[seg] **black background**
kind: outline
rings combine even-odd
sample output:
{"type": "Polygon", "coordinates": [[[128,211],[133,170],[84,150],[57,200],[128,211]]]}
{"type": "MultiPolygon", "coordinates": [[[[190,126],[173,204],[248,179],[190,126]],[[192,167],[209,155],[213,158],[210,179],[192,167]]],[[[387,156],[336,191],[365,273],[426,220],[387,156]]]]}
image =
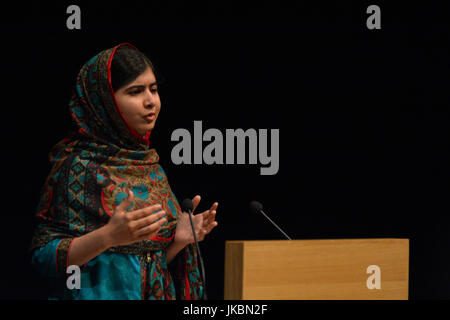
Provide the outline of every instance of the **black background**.
{"type": "Polygon", "coordinates": [[[43,290],[28,265],[26,253],[32,234],[32,220],[41,187],[50,169],[47,155],[51,147],[64,136],[69,122],[68,103],[78,70],[87,60],[101,51],[123,42],[130,42],[151,58],[163,80],[160,90],[162,110],[151,139],[178,200],[201,194],[200,210],[205,210],[215,201],[219,202],[217,217],[219,225],[201,245],[207,274],[208,292],[211,299],[223,299],[224,240],[281,239],[281,234],[259,216],[248,215],[248,202],[255,199],[263,203],[267,213],[294,239],[310,239],[401,237],[410,239],[410,299],[450,299],[449,242],[449,121],[448,116],[450,75],[449,56],[450,25],[447,8],[438,2],[419,3],[348,1],[331,2],[257,1],[252,2],[216,1],[209,3],[154,1],[130,1],[78,3],[81,9],[81,30],[66,29],[66,7],[76,2],[55,3],[17,3],[1,11],[2,62],[2,190],[2,259],[1,268],[2,298],[17,299],[43,298],[43,290]],[[203,120],[203,129],[251,128],[280,129],[280,169],[275,176],[260,176],[259,165],[174,165],[169,156],[175,143],[169,139],[176,128],[186,128],[193,134],[193,120],[203,120]],[[368,30],[366,9],[372,3],[381,7],[381,30],[368,30]]]}

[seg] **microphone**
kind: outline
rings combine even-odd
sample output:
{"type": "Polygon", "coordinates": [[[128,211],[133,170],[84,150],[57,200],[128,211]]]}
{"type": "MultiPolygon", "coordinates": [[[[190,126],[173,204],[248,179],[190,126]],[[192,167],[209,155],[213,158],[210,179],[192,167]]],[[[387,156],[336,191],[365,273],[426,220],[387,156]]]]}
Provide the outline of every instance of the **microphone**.
{"type": "Polygon", "coordinates": [[[264,215],[266,219],[270,221],[288,240],[292,240],[285,232],[268,217],[263,211],[263,207],[261,203],[257,201],[251,201],[250,204],[250,211],[255,214],[260,213],[264,215]]]}
{"type": "Polygon", "coordinates": [[[194,238],[200,263],[200,267],[203,284],[204,289],[203,292],[203,300],[207,300],[206,284],[205,271],[202,257],[196,235],[191,215],[193,208],[193,204],[191,199],[187,198],[183,200],[182,205],[182,211],[188,213],[192,230],[194,238]]]}

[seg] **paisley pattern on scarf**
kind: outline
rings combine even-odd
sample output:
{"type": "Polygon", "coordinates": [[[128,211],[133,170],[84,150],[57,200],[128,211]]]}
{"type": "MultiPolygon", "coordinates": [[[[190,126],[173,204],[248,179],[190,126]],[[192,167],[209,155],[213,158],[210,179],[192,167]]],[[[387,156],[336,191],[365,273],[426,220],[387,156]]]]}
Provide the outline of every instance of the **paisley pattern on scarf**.
{"type": "Polygon", "coordinates": [[[159,157],[155,149],[150,149],[150,131],[143,137],[129,127],[118,110],[111,84],[110,66],[114,53],[119,46],[126,45],[138,50],[134,46],[125,43],[101,52],[86,63],[79,73],[69,106],[72,121],[68,137],[60,141],[50,150],[49,157],[52,167],[43,187],[36,211],[36,226],[30,250],[39,248],[56,239],[63,239],[56,249],[56,268],[62,277],[66,277],[67,258],[72,240],[107,224],[114,210],[127,196],[126,189],[131,189],[135,196],[133,203],[128,207],[127,211],[137,210],[155,204],[161,204],[167,216],[167,221],[155,237],[129,245],[110,248],[107,252],[112,252],[139,255],[143,274],[141,278],[143,290],[142,297],[146,299],[173,299],[177,296],[182,299],[198,299],[202,291],[202,285],[199,274],[195,246],[189,245],[177,255],[174,262],[176,272],[171,275],[163,258],[164,251],[174,238],[176,225],[181,213],[180,206],[170,187],[167,177],[159,162],[159,157]],[[152,269],[146,270],[151,262],[152,269]]]}

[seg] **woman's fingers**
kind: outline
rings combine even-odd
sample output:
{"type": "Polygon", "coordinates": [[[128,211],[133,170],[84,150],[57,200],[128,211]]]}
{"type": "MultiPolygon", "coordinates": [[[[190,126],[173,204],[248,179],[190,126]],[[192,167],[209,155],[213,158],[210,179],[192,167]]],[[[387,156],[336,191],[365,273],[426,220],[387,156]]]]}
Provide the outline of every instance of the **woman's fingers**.
{"type": "Polygon", "coordinates": [[[211,211],[216,211],[218,206],[218,202],[214,202],[216,203],[213,203],[209,210],[205,211],[205,213],[208,213],[206,214],[213,212],[211,211]]]}
{"type": "Polygon", "coordinates": [[[165,218],[161,218],[161,219],[155,222],[150,224],[145,227],[141,228],[135,232],[135,235],[138,237],[150,236],[151,235],[154,233],[155,233],[161,229],[161,225],[165,223],[168,220],[165,218]]]}
{"type": "Polygon", "coordinates": [[[134,229],[140,229],[145,227],[153,223],[157,220],[161,218],[165,217],[165,212],[161,210],[161,211],[154,213],[149,216],[146,216],[144,217],[130,222],[131,227],[134,229]]]}
{"type": "Polygon", "coordinates": [[[216,202],[211,208],[210,210],[205,211],[204,216],[204,225],[206,225],[210,223],[215,220],[216,213],[216,209],[218,205],[216,202]]]}
{"type": "Polygon", "coordinates": [[[202,241],[205,237],[205,236],[211,232],[213,228],[214,228],[219,224],[215,221],[213,221],[207,224],[204,224],[202,228],[198,230],[198,235],[199,241],[202,241]]]}
{"type": "Polygon", "coordinates": [[[203,227],[205,227],[210,224],[210,223],[214,221],[216,213],[215,211],[211,211],[213,212],[209,212],[206,214],[205,215],[203,222],[203,227]]]}
{"type": "Polygon", "coordinates": [[[207,234],[209,234],[212,230],[214,228],[219,224],[215,221],[214,221],[207,226],[198,231],[199,235],[199,241],[203,240],[207,234]]]}
{"type": "Polygon", "coordinates": [[[203,229],[205,230],[206,234],[210,233],[212,229],[216,226],[217,226],[217,223],[215,222],[216,210],[218,206],[218,202],[215,202],[210,208],[210,209],[204,212],[203,215],[203,229]]]}
{"type": "Polygon", "coordinates": [[[193,206],[192,213],[194,213],[201,199],[201,196],[200,195],[196,195],[192,200],[193,206]]]}
{"type": "Polygon", "coordinates": [[[129,220],[138,220],[148,216],[151,215],[157,211],[162,209],[161,205],[160,204],[157,204],[150,206],[140,209],[130,212],[126,215],[131,219],[129,220]]]}
{"type": "Polygon", "coordinates": [[[211,223],[202,229],[206,230],[205,231],[205,234],[209,234],[212,230],[214,228],[219,224],[217,223],[219,222],[215,221],[211,223]]]}
{"type": "Polygon", "coordinates": [[[134,193],[130,190],[126,189],[128,194],[128,197],[123,200],[116,208],[113,213],[114,213],[117,211],[127,212],[126,211],[126,210],[131,203],[133,202],[134,198],[134,193]]]}
{"type": "Polygon", "coordinates": [[[200,230],[203,226],[204,220],[204,215],[200,214],[193,216],[192,217],[194,222],[195,228],[196,230],[200,230]]]}

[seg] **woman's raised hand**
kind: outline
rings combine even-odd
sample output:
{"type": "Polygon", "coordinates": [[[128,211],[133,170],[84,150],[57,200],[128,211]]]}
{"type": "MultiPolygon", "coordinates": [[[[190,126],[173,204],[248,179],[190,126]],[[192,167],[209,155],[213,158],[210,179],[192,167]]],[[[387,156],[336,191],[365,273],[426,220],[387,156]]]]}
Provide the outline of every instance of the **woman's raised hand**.
{"type": "Polygon", "coordinates": [[[126,209],[132,202],[134,198],[134,193],[130,190],[128,190],[128,197],[123,200],[116,208],[113,213],[108,224],[104,226],[106,233],[108,246],[126,245],[148,239],[157,234],[161,227],[167,220],[160,204],[154,205],[133,211],[127,212],[126,209]]]}
{"type": "MultiPolygon", "coordinates": [[[[216,201],[210,208],[210,209],[198,214],[191,216],[193,222],[197,240],[200,241],[204,240],[205,236],[211,232],[213,228],[219,224],[215,221],[216,211],[218,204],[216,201]]],[[[190,222],[189,216],[187,213],[183,213],[180,219],[178,220],[176,230],[175,237],[174,241],[184,246],[194,242],[194,239],[190,222]]],[[[193,214],[201,199],[202,198],[198,195],[192,199],[193,205],[193,209],[192,214],[193,214]]]]}

